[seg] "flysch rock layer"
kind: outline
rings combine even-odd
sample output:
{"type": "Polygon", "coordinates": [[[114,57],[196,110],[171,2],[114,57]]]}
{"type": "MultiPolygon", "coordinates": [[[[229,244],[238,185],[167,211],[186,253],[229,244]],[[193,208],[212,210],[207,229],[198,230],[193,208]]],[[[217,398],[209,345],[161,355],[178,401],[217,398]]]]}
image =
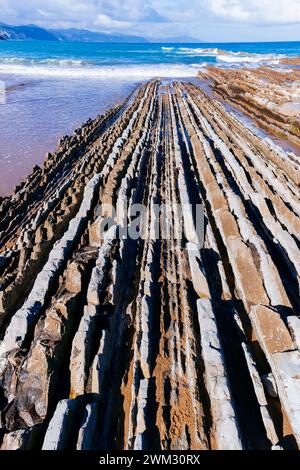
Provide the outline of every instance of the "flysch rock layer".
{"type": "MultiPolygon", "coordinates": [[[[200,78],[208,79],[215,94],[230,104],[252,118],[261,128],[276,137],[280,139],[289,141],[299,149],[300,143],[300,93],[299,88],[300,72],[298,67],[277,69],[265,66],[251,69],[244,68],[234,69],[226,69],[211,67],[201,70],[199,74],[200,78]]],[[[294,59],[282,59],[282,63],[286,64],[295,65],[299,62],[299,57],[294,59]]]]}
{"type": "MultiPolygon", "coordinates": [[[[136,89],[127,101],[61,139],[57,152],[48,155],[42,168],[35,167],[31,175],[17,187],[13,195],[0,203],[0,449],[91,450],[120,449],[152,450],[225,449],[296,449],[300,447],[300,252],[299,157],[256,135],[236,117],[194,84],[175,82],[169,84],[152,81],[136,89]],[[142,204],[147,210],[139,225],[130,209],[135,204],[142,204]],[[166,209],[159,213],[154,209],[157,204],[166,209]],[[126,236],[125,227],[137,236],[126,236]],[[107,215],[111,222],[103,231],[107,215]]],[[[217,92],[237,105],[245,94],[248,101],[246,112],[257,114],[264,103],[253,93],[249,98],[250,78],[245,71],[232,73],[232,82],[226,82],[227,72],[207,71],[217,92]]],[[[288,114],[284,119],[277,112],[283,102],[282,79],[274,70],[271,78],[276,85],[267,88],[273,100],[278,95],[276,106],[266,108],[273,131],[282,130],[296,142],[299,137],[288,114]]],[[[265,71],[254,72],[263,80],[265,71]]],[[[290,97],[296,92],[291,85],[290,97]]]]}

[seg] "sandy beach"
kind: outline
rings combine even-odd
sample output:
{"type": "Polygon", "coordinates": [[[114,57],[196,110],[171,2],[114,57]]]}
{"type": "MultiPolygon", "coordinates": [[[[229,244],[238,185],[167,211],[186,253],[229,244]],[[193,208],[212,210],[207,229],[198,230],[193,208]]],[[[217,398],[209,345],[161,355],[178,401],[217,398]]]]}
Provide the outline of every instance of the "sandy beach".
{"type": "Polygon", "coordinates": [[[1,133],[0,164],[5,170],[0,172],[0,197],[11,194],[15,186],[30,174],[34,165],[42,165],[48,152],[54,151],[60,138],[65,135],[72,134],[74,129],[90,118],[94,118],[119,102],[123,101],[137,86],[137,82],[126,82],[112,79],[97,81],[91,80],[87,82],[83,79],[75,79],[70,83],[65,77],[53,79],[46,77],[41,78],[22,76],[11,76],[2,74],[0,78],[6,83],[6,105],[0,105],[1,133]]]}

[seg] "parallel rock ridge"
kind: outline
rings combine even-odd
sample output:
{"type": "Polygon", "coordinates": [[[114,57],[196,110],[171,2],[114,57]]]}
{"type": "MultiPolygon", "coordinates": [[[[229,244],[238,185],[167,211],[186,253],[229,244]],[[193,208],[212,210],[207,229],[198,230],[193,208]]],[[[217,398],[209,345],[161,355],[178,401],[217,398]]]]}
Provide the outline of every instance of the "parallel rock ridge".
{"type": "MultiPolygon", "coordinates": [[[[72,137],[63,139],[58,150],[0,205],[0,371],[1,449],[77,449],[81,450],[132,449],[297,449],[300,445],[300,247],[299,158],[260,138],[195,85],[178,82],[168,84],[152,81],[138,88],[126,103],[89,122],[72,137]],[[142,204],[149,209],[145,237],[120,238],[120,210],[104,236],[100,236],[103,203],[121,209],[125,198],[132,204],[142,204]],[[186,208],[183,216],[187,229],[183,238],[151,236],[158,216],[151,210],[153,202],[173,208],[167,218],[168,233],[175,234],[178,222],[175,204],[202,204],[204,212],[204,244],[195,237],[196,213],[186,208]]],[[[128,226],[133,224],[132,215],[126,214],[128,226]]]]}
{"type": "MultiPolygon", "coordinates": [[[[200,77],[209,79],[213,90],[220,97],[252,118],[263,129],[274,136],[282,140],[286,140],[293,144],[298,150],[300,147],[300,91],[299,86],[300,74],[300,70],[296,67],[289,69],[276,69],[269,67],[262,67],[251,69],[223,69],[214,67],[210,67],[200,72],[200,77]]],[[[282,63],[287,63],[299,62],[299,58],[294,58],[290,59],[282,59],[282,63]]]]}

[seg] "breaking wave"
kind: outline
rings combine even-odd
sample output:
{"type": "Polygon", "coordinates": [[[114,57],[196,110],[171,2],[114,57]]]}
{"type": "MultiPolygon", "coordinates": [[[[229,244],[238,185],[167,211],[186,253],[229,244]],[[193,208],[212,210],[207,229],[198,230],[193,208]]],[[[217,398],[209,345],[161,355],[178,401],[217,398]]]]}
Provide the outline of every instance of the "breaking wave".
{"type": "Polygon", "coordinates": [[[217,61],[229,63],[233,64],[236,63],[262,63],[277,64],[279,63],[279,59],[274,56],[260,55],[241,55],[236,54],[236,55],[216,55],[217,61]]]}
{"type": "Polygon", "coordinates": [[[168,52],[172,52],[177,55],[191,57],[201,57],[204,61],[205,57],[213,58],[215,63],[239,64],[244,63],[253,63],[251,64],[259,63],[278,64],[280,58],[284,56],[280,54],[260,54],[241,52],[228,51],[216,48],[184,47],[171,47],[173,48],[162,47],[161,50],[168,52]]]}
{"type": "Polygon", "coordinates": [[[0,64],[0,73],[9,74],[15,74],[35,76],[58,77],[86,78],[97,79],[109,78],[138,79],[160,77],[164,78],[181,77],[189,77],[198,75],[195,66],[175,64],[142,65],[120,66],[86,66],[84,67],[72,64],[61,64],[58,66],[48,65],[25,65],[21,63],[3,63],[3,60],[0,64]]]}
{"type": "Polygon", "coordinates": [[[55,66],[71,66],[77,67],[84,66],[90,64],[94,62],[85,60],[65,59],[50,58],[46,59],[40,59],[42,60],[20,57],[5,57],[0,59],[0,65],[5,64],[26,64],[30,66],[47,64],[55,66]]]}

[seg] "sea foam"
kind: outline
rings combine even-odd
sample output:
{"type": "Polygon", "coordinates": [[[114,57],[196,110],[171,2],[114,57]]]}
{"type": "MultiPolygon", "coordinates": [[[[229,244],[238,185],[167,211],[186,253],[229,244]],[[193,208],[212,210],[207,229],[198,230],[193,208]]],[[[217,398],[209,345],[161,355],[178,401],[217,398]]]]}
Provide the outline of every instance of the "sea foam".
{"type": "Polygon", "coordinates": [[[56,66],[50,66],[40,64],[29,65],[10,63],[0,63],[0,73],[9,74],[15,74],[31,76],[56,77],[69,77],[82,79],[83,78],[99,79],[116,78],[135,80],[157,77],[171,78],[174,77],[187,77],[196,76],[197,72],[194,66],[175,64],[142,65],[118,66],[86,66],[84,67],[72,64],[56,66]]]}

